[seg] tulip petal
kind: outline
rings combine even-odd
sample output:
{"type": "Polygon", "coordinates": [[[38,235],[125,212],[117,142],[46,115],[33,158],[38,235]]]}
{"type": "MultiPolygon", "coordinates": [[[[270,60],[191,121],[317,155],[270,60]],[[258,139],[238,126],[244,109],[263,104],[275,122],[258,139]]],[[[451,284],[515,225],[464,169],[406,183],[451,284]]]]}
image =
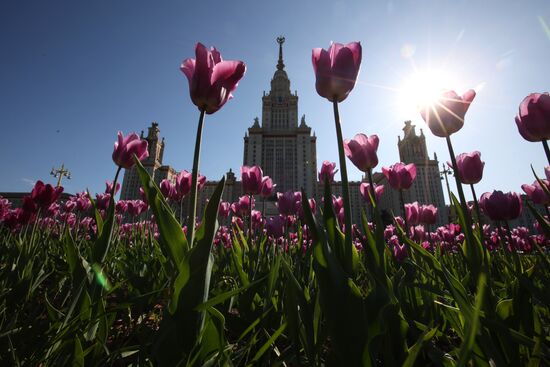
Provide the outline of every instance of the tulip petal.
{"type": "Polygon", "coordinates": [[[220,86],[226,89],[231,93],[237,86],[239,81],[244,75],[246,70],[246,66],[243,62],[239,61],[223,61],[215,65],[210,80],[212,86],[220,86]]]}
{"type": "Polygon", "coordinates": [[[180,69],[186,76],[188,80],[190,85],[193,79],[193,76],[195,72],[195,59],[187,58],[189,59],[184,60],[180,67],[180,69]]]}
{"type": "Polygon", "coordinates": [[[464,113],[466,113],[469,108],[470,105],[474,98],[475,98],[476,94],[475,90],[471,89],[470,89],[464,93],[462,97],[462,100],[464,104],[464,113]]]}

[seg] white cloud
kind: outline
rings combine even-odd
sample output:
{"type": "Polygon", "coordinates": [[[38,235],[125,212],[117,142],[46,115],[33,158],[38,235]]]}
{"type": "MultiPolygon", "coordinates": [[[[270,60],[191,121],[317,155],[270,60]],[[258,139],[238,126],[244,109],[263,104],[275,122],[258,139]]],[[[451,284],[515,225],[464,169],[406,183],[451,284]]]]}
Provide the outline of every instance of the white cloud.
{"type": "Polygon", "coordinates": [[[22,181],[30,186],[34,186],[36,182],[37,181],[32,179],[26,178],[21,178],[21,182],[22,181]]]}

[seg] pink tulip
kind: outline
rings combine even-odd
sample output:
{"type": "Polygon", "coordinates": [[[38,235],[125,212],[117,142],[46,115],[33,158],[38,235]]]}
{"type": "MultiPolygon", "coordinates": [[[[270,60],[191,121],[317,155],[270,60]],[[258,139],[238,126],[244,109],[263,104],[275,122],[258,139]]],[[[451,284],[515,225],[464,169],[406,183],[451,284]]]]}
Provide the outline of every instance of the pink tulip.
{"type": "Polygon", "coordinates": [[[437,220],[437,214],[438,210],[435,206],[430,204],[431,205],[423,205],[419,207],[418,220],[419,223],[428,224],[434,224],[437,220]]]}
{"type": "Polygon", "coordinates": [[[231,221],[233,225],[234,225],[242,230],[244,230],[244,222],[242,218],[238,216],[233,216],[231,221]]]}
{"type": "Polygon", "coordinates": [[[403,163],[396,163],[388,168],[386,167],[382,167],[382,170],[390,185],[393,189],[400,190],[405,190],[411,187],[413,182],[416,177],[416,167],[414,163],[411,163],[406,165],[403,163]]]}
{"type": "Polygon", "coordinates": [[[273,190],[276,185],[274,185],[272,179],[268,176],[267,176],[262,177],[262,178],[260,190],[260,194],[264,197],[268,197],[272,195],[273,191],[273,190]]]}
{"type": "Polygon", "coordinates": [[[57,203],[52,203],[48,208],[46,214],[47,216],[52,217],[56,217],[60,212],[60,205],[57,203]]]}
{"type": "Polygon", "coordinates": [[[366,172],[375,167],[378,163],[377,151],[379,143],[379,139],[377,135],[373,135],[369,137],[364,134],[358,134],[351,140],[348,139],[344,140],[344,146],[345,154],[359,170],[366,172]]]}
{"type": "Polygon", "coordinates": [[[244,195],[239,198],[239,200],[231,205],[231,210],[232,210],[234,214],[240,217],[248,216],[250,212],[251,209],[254,209],[255,205],[255,201],[253,196],[252,198],[248,195],[244,195]]]}
{"type": "Polygon", "coordinates": [[[227,218],[229,215],[231,207],[231,204],[228,202],[221,202],[219,206],[218,211],[219,216],[223,218],[227,218]]]}
{"type": "Polygon", "coordinates": [[[548,167],[545,167],[545,175],[547,180],[550,181],[550,166],[546,166],[548,167]]]}
{"type": "Polygon", "coordinates": [[[139,190],[139,194],[142,201],[146,204],[148,203],[147,198],[147,196],[142,186],[141,188],[140,186],[139,190]]]}
{"type": "MultiPolygon", "coordinates": [[[[296,212],[299,218],[303,220],[305,219],[305,217],[303,209],[301,200],[296,202],[296,212]]],[[[316,202],[313,198],[309,198],[311,199],[308,199],[308,204],[313,215],[315,215],[316,209],[316,202]]]]}
{"type": "Polygon", "coordinates": [[[333,195],[332,198],[332,200],[334,211],[337,215],[343,208],[343,198],[341,197],[337,197],[333,195]]]}
{"type": "Polygon", "coordinates": [[[253,228],[257,228],[261,226],[263,223],[262,214],[261,212],[256,210],[252,210],[251,213],[251,218],[252,226],[253,228]]]}
{"type": "Polygon", "coordinates": [[[266,223],[266,229],[267,235],[271,237],[276,239],[283,236],[284,234],[285,221],[285,217],[281,215],[280,215],[272,217],[268,217],[266,223]]]}
{"type": "Polygon", "coordinates": [[[100,194],[96,194],[96,207],[100,210],[105,210],[109,207],[111,196],[109,193],[104,193],[100,194]]]}
{"type": "Polygon", "coordinates": [[[515,119],[518,130],[524,139],[532,142],[550,140],[550,95],[547,93],[532,93],[523,99],[519,107],[519,112],[515,119]]]}
{"type": "Polygon", "coordinates": [[[168,179],[163,179],[160,184],[160,190],[163,195],[166,199],[172,199],[177,196],[176,193],[176,189],[175,185],[171,183],[168,179]]]}
{"type": "Polygon", "coordinates": [[[277,206],[280,214],[288,216],[296,214],[298,204],[301,205],[301,192],[288,191],[284,193],[277,193],[277,206]]]}
{"type": "Polygon", "coordinates": [[[7,199],[4,198],[0,196],[0,223],[7,214],[11,208],[12,203],[7,199]]]}
{"type": "Polygon", "coordinates": [[[253,167],[245,166],[241,166],[241,177],[243,192],[247,194],[255,195],[260,193],[262,186],[263,173],[260,166],[251,166],[253,167]]]}
{"type": "Polygon", "coordinates": [[[421,106],[421,115],[434,135],[441,137],[447,137],[461,129],[464,123],[464,118],[467,111],[476,94],[474,90],[470,89],[461,97],[454,91],[448,90],[443,92],[438,100],[435,104],[427,106],[421,106]]]}
{"type": "Polygon", "coordinates": [[[125,137],[123,135],[119,130],[118,135],[118,141],[114,145],[114,150],[112,156],[114,163],[120,167],[128,169],[134,165],[134,153],[141,162],[149,156],[148,149],[148,144],[146,140],[142,140],[136,133],[132,133],[125,137]]]}
{"type": "Polygon", "coordinates": [[[197,180],[197,187],[199,191],[202,190],[206,183],[206,176],[202,175],[199,174],[197,180]]]}
{"type": "Polygon", "coordinates": [[[334,177],[335,173],[339,170],[335,170],[336,164],[337,163],[327,161],[323,161],[321,169],[319,172],[318,177],[320,182],[323,183],[328,179],[328,182],[331,183],[334,181],[334,177]]]}
{"type": "Polygon", "coordinates": [[[71,229],[75,227],[77,219],[76,215],[73,213],[65,213],[67,214],[64,219],[65,222],[71,229]]]}
{"type": "Polygon", "coordinates": [[[393,253],[396,260],[396,261],[400,262],[404,260],[408,255],[407,250],[404,244],[402,245],[398,243],[393,246],[393,253]]]}
{"type": "Polygon", "coordinates": [[[220,53],[215,48],[207,49],[202,43],[197,43],[195,51],[196,55],[196,59],[189,58],[183,61],[180,69],[188,79],[191,99],[196,106],[202,111],[204,110],[207,114],[211,114],[219,110],[227,101],[233,97],[232,93],[236,88],[240,79],[244,76],[246,69],[246,65],[241,61],[223,61],[220,53]]]}
{"type": "MultiPolygon", "coordinates": [[[[106,182],[105,180],[106,190],[105,188],[105,193],[107,193],[111,194],[111,193],[113,189],[113,182],[107,180],[106,182]]],[[[117,182],[116,187],[114,194],[116,195],[120,189],[121,186],[119,182],[118,184],[117,182]]]]}
{"type": "Polygon", "coordinates": [[[117,213],[121,214],[126,212],[128,207],[127,201],[123,200],[120,200],[116,203],[115,208],[116,213],[117,213]]]}
{"type": "Polygon", "coordinates": [[[21,205],[22,212],[18,216],[20,224],[25,224],[34,220],[37,212],[40,207],[32,198],[29,194],[23,197],[22,207],[21,205]]]}
{"type": "MultiPolygon", "coordinates": [[[[365,182],[362,182],[359,188],[361,195],[366,202],[370,203],[370,195],[369,197],[370,189],[370,184],[365,182]]],[[[374,184],[374,191],[376,198],[377,202],[378,201],[384,192],[384,185],[378,185],[374,184]]]]}
{"type": "Polygon", "coordinates": [[[81,192],[76,194],[76,198],[75,200],[77,205],[76,206],[77,211],[85,212],[85,211],[89,210],[92,204],[88,195],[89,194],[85,192],[81,192]]]}
{"type": "Polygon", "coordinates": [[[405,207],[405,214],[408,225],[416,225],[420,223],[420,215],[421,207],[419,203],[418,202],[414,202],[412,203],[408,203],[404,205],[405,207]]]}
{"type": "Polygon", "coordinates": [[[316,79],[316,90],[320,96],[326,98],[332,102],[341,102],[346,99],[348,95],[354,87],[360,68],[362,53],[362,49],[359,42],[353,42],[345,45],[338,43],[332,43],[328,51],[321,48],[315,48],[312,52],[312,61],[316,79]]]}
{"type": "Polygon", "coordinates": [[[483,211],[490,219],[495,221],[512,220],[516,218],[521,214],[522,208],[522,202],[520,196],[514,192],[504,193],[501,191],[496,190],[491,193],[487,192],[481,195],[479,202],[480,207],[483,211]]]}
{"type": "MultiPolygon", "coordinates": [[[[543,189],[540,184],[536,179],[532,185],[524,184],[521,186],[523,190],[532,201],[536,204],[546,205],[550,204],[550,198],[543,189]]],[[[548,180],[542,180],[542,181],[548,190],[550,187],[548,180]]]]}
{"type": "Polygon", "coordinates": [[[175,188],[177,193],[176,197],[180,200],[189,194],[191,190],[192,182],[192,175],[189,171],[183,170],[177,175],[175,188]]]}
{"type": "Polygon", "coordinates": [[[474,184],[479,183],[483,175],[483,171],[485,163],[480,160],[480,151],[476,151],[469,153],[463,153],[456,156],[456,162],[462,184],[474,184]]]}
{"type": "Polygon", "coordinates": [[[38,207],[45,208],[49,207],[52,203],[56,202],[63,191],[63,187],[54,187],[49,184],[45,184],[40,180],[35,183],[35,186],[31,192],[30,196],[32,200],[38,207]]]}
{"type": "MultiPolygon", "coordinates": [[[[70,212],[74,211],[77,205],[76,200],[69,200],[64,203],[64,211],[66,212],[70,212]]],[[[72,199],[72,197],[70,198],[72,199]]]]}
{"type": "Polygon", "coordinates": [[[128,213],[132,216],[138,216],[142,213],[147,209],[147,205],[144,201],[140,200],[130,200],[128,201],[127,202],[127,207],[128,213]]]}

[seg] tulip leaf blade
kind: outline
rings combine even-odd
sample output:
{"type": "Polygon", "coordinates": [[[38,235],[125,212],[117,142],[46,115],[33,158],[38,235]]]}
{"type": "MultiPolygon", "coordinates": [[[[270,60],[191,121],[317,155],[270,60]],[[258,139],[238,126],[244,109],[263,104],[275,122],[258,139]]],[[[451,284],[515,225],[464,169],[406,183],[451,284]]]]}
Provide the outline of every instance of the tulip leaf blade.
{"type": "Polygon", "coordinates": [[[191,352],[201,343],[200,337],[205,328],[205,309],[198,307],[206,302],[208,298],[213,260],[212,250],[214,237],[218,227],[218,222],[217,218],[219,205],[225,184],[225,177],[223,177],[218,184],[206,206],[201,224],[196,233],[195,244],[184,256],[180,271],[188,272],[189,275],[183,274],[180,282],[173,284],[173,292],[178,294],[178,298],[171,300],[176,303],[171,309],[171,313],[166,313],[161,323],[160,330],[155,342],[153,352],[159,364],[167,366],[176,365],[181,361],[191,356],[191,352]]]}
{"type": "Polygon", "coordinates": [[[94,244],[92,252],[92,261],[99,264],[103,263],[109,249],[112,239],[114,225],[115,219],[115,204],[114,199],[112,196],[109,201],[109,206],[107,210],[107,217],[104,223],[103,228],[100,234],[97,238],[94,244]]]}
{"type": "Polygon", "coordinates": [[[471,228],[468,228],[465,217],[468,213],[463,213],[460,203],[454,194],[451,194],[453,203],[462,229],[466,235],[463,244],[463,250],[471,270],[474,276],[475,277],[479,276],[483,263],[484,252],[479,238],[473,235],[471,228]]]}
{"type": "Polygon", "coordinates": [[[160,190],[149,174],[145,169],[137,157],[134,157],[137,171],[148,202],[155,216],[160,234],[159,242],[161,243],[163,251],[167,251],[176,269],[184,265],[183,261],[185,254],[189,249],[188,243],[180,224],[175,217],[165,200],[160,190]]]}

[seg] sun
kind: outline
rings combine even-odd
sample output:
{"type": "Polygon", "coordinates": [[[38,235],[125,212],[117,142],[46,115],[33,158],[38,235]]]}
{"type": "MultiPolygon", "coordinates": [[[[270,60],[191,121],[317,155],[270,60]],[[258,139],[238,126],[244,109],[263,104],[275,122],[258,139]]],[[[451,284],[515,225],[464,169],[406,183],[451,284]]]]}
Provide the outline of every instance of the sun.
{"type": "Polygon", "coordinates": [[[450,89],[456,90],[457,85],[457,80],[451,74],[441,70],[426,70],[424,71],[417,71],[413,74],[404,80],[400,93],[399,104],[405,114],[417,113],[421,107],[427,107],[435,105],[438,101],[442,91],[450,89]]]}

